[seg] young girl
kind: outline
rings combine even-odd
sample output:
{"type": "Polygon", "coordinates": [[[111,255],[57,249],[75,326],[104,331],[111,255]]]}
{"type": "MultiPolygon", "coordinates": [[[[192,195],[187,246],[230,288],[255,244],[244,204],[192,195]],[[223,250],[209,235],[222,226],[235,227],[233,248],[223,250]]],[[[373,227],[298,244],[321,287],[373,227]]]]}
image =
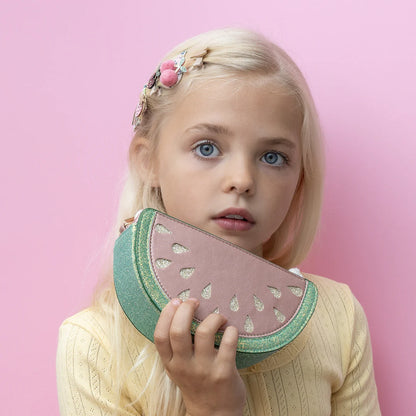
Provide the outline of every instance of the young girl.
{"type": "MultiPolygon", "coordinates": [[[[129,173],[121,199],[117,227],[143,207],[156,208],[238,245],[285,268],[295,267],[304,259],[314,237],[320,213],[323,169],[318,118],[306,83],[298,68],[283,50],[255,33],[243,30],[226,29],[202,34],[181,44],[166,56],[143,90],[133,121],[135,129],[129,152],[129,173]]],[[[214,335],[227,321],[221,314],[211,314],[200,324],[193,343],[189,330],[198,302],[194,299],[183,301],[174,298],[163,310],[154,333],[155,345],[142,336],[126,318],[116,298],[111,272],[107,284],[97,295],[94,305],[65,321],[61,327],[57,359],[58,391],[61,415],[190,415],[194,416],[235,415],[375,415],[380,414],[373,371],[371,346],[365,313],[347,286],[322,277],[303,274],[317,285],[319,295],[317,307],[309,323],[295,340],[265,360],[251,367],[238,371],[234,362],[238,335],[236,328],[227,326],[219,349],[214,348],[214,335]]]]}

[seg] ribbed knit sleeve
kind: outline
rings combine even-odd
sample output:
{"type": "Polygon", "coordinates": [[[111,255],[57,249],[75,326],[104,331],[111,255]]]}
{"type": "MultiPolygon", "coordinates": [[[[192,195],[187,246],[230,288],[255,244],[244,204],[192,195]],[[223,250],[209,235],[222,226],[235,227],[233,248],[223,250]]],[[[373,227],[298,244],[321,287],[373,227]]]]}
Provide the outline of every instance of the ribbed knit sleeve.
{"type": "Polygon", "coordinates": [[[331,406],[333,415],[375,415],[380,413],[374,379],[371,344],[366,317],[362,307],[357,300],[353,297],[353,308],[354,306],[353,320],[351,323],[352,333],[351,345],[349,351],[349,365],[342,385],[339,390],[335,391],[332,396],[331,406]]]}
{"type": "Polygon", "coordinates": [[[131,407],[129,398],[123,396],[119,399],[113,388],[110,366],[110,356],[108,343],[105,331],[97,315],[88,310],[76,315],[63,323],[60,328],[56,363],[58,395],[60,411],[61,416],[105,416],[109,415],[130,416],[139,414],[139,410],[131,407]]]}

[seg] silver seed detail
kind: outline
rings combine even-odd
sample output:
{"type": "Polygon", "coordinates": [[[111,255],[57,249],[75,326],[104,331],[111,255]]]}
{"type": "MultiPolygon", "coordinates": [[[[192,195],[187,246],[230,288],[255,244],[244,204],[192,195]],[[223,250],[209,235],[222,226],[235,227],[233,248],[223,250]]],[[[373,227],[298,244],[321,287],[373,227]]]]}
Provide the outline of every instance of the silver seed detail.
{"type": "Polygon", "coordinates": [[[292,286],[289,286],[289,288],[294,295],[298,297],[302,297],[303,293],[303,290],[301,288],[292,286]]]}
{"type": "Polygon", "coordinates": [[[185,300],[189,299],[190,295],[190,289],[187,289],[178,294],[178,297],[183,301],[187,301],[185,300]]]}
{"type": "Polygon", "coordinates": [[[274,287],[268,286],[269,289],[275,298],[280,298],[281,296],[281,291],[278,289],[274,287]]]}
{"type": "Polygon", "coordinates": [[[273,308],[274,310],[275,315],[278,321],[282,323],[284,322],[286,318],[280,311],[275,308],[273,308]]]}
{"type": "Polygon", "coordinates": [[[185,279],[189,279],[192,275],[195,269],[196,268],[182,268],[180,271],[180,273],[181,277],[185,279]]]}
{"type": "Polygon", "coordinates": [[[230,303],[230,309],[235,312],[239,310],[239,305],[238,300],[236,295],[234,295],[231,300],[230,303]]]}
{"type": "Polygon", "coordinates": [[[252,333],[254,330],[254,325],[250,317],[247,315],[244,326],[244,330],[248,333],[252,333]]]}
{"type": "Polygon", "coordinates": [[[217,306],[212,313],[220,314],[219,313],[219,309],[217,306]]]}
{"type": "Polygon", "coordinates": [[[161,224],[156,224],[155,228],[158,233],[165,234],[171,234],[171,230],[170,232],[166,227],[161,224]]]}
{"type": "Polygon", "coordinates": [[[161,269],[165,269],[166,268],[170,265],[171,261],[167,259],[161,258],[160,258],[155,261],[157,267],[161,269]]]}
{"type": "Polygon", "coordinates": [[[175,243],[172,245],[172,249],[175,254],[182,254],[189,251],[189,249],[185,247],[184,246],[177,243],[175,243]]]}
{"type": "Polygon", "coordinates": [[[254,301],[255,307],[257,311],[263,311],[264,309],[264,305],[262,301],[255,295],[253,294],[254,301]]]}
{"type": "Polygon", "coordinates": [[[210,299],[211,297],[211,289],[212,285],[210,284],[209,284],[202,290],[201,294],[202,298],[206,299],[210,299]]]}

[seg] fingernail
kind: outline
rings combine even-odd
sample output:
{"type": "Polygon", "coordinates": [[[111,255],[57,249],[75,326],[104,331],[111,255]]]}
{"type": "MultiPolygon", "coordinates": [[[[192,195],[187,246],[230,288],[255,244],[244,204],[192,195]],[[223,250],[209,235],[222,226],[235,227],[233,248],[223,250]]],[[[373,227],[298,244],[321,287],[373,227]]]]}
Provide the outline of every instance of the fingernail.
{"type": "Polygon", "coordinates": [[[171,302],[172,304],[177,306],[181,304],[181,300],[179,298],[175,298],[171,300],[171,302]]]}

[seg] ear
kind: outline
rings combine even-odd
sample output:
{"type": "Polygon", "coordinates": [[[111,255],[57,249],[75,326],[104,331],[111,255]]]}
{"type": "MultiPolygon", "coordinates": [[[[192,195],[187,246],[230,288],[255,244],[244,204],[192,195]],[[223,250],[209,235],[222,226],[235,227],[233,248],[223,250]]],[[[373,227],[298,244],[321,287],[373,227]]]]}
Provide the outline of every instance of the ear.
{"type": "Polygon", "coordinates": [[[143,181],[149,182],[152,187],[158,187],[159,185],[156,174],[155,169],[154,153],[152,144],[148,138],[142,137],[135,137],[132,142],[130,146],[129,153],[131,168],[136,171],[136,172],[143,181]]]}

